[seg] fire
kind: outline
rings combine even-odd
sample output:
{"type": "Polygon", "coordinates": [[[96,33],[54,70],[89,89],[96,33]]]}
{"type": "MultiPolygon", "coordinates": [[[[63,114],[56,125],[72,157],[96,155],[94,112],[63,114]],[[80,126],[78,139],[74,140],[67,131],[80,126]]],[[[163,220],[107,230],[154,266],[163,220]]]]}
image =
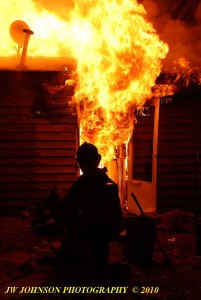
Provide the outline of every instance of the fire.
{"type": "Polygon", "coordinates": [[[132,0],[102,0],[98,1],[92,1],[90,6],[88,1],[82,1],[85,8],[83,13],[78,4],[75,9],[79,18],[75,21],[78,26],[82,20],[81,26],[84,28],[82,44],[80,49],[80,40],[74,40],[73,44],[74,46],[73,52],[77,60],[77,64],[78,82],[74,99],[78,103],[81,129],[81,138],[86,141],[93,143],[98,147],[105,161],[110,160],[114,155],[114,148],[123,143],[127,143],[132,135],[135,119],[134,110],[142,106],[147,99],[151,96],[151,87],[155,85],[155,80],[161,70],[161,60],[165,57],[169,47],[161,41],[150,23],[146,19],[146,13],[143,6],[132,0]]]}
{"type": "Polygon", "coordinates": [[[1,1],[0,6],[1,16],[0,20],[1,30],[0,34],[1,38],[0,57],[13,56],[17,54],[18,49],[17,45],[11,38],[9,34],[9,29],[11,24],[16,20],[22,20],[28,24],[30,28],[34,33],[34,38],[31,39],[29,45],[29,56],[44,56],[53,57],[68,56],[70,53],[70,38],[71,36],[70,25],[67,21],[62,19],[54,13],[50,13],[47,9],[38,9],[36,5],[34,0],[22,0],[18,1],[12,0],[8,0],[6,1],[1,1]]]}
{"type": "MultiPolygon", "coordinates": [[[[1,14],[1,28],[8,28],[14,20],[20,19],[26,22],[35,35],[31,38],[28,51],[30,56],[68,57],[73,56],[77,62],[77,74],[74,101],[77,105],[81,130],[81,139],[93,143],[97,146],[105,161],[110,160],[114,155],[114,148],[123,143],[128,142],[132,133],[135,121],[134,110],[142,106],[151,95],[151,89],[154,85],[155,81],[161,70],[161,60],[165,58],[168,51],[168,46],[160,40],[153,27],[146,19],[146,12],[143,6],[135,0],[74,0],[66,19],[60,17],[54,13],[44,9],[39,11],[34,1],[28,0],[13,1],[9,0],[0,4],[1,14]]],[[[17,55],[16,45],[10,37],[6,29],[1,35],[1,42],[0,56],[17,55]]]]}
{"type": "Polygon", "coordinates": [[[188,86],[190,82],[194,82],[198,84],[199,86],[201,83],[201,75],[200,68],[198,67],[191,67],[191,66],[190,62],[185,59],[184,57],[180,57],[180,58],[174,61],[173,62],[175,66],[174,65],[173,71],[175,75],[176,73],[176,77],[175,77],[173,82],[177,83],[175,82],[181,81],[184,86],[188,86]]]}

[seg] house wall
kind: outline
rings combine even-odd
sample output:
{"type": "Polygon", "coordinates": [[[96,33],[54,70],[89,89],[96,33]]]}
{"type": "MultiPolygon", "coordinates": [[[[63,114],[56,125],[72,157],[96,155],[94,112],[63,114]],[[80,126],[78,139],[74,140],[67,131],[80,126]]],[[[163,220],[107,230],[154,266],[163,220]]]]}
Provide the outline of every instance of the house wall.
{"type": "Polygon", "coordinates": [[[61,189],[61,198],[67,192],[70,186],[77,176],[76,165],[74,157],[76,152],[77,134],[77,122],[74,109],[68,104],[73,92],[73,87],[63,88],[64,82],[68,78],[68,74],[55,72],[41,72],[27,71],[23,72],[11,71],[0,71],[0,209],[1,215],[15,215],[21,212],[25,207],[33,202],[45,200],[54,185],[61,189]],[[45,81],[51,89],[44,88],[45,81]]]}
{"type": "Polygon", "coordinates": [[[201,137],[201,90],[198,88],[189,88],[184,89],[179,94],[175,95],[172,102],[161,104],[160,109],[159,129],[158,154],[157,206],[157,211],[162,212],[177,209],[192,211],[195,209],[196,202],[198,202],[198,208],[201,209],[201,203],[200,199],[201,193],[201,137]]]}

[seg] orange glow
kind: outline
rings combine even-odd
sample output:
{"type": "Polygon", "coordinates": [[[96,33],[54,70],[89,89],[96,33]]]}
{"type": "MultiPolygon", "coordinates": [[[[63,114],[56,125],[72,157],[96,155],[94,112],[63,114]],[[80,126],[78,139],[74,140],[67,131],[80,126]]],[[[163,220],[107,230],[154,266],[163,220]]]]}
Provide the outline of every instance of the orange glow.
{"type": "Polygon", "coordinates": [[[138,4],[136,0],[75,0],[68,13],[68,18],[62,18],[56,15],[56,1],[55,5],[55,12],[39,8],[30,0],[7,0],[0,4],[1,16],[0,22],[1,26],[1,37],[0,56],[15,56],[22,45],[17,45],[11,38],[9,34],[9,27],[14,20],[23,20],[34,33],[29,42],[28,52],[29,56],[65,57],[71,56],[77,60],[77,72],[75,96],[73,100],[78,106],[79,118],[81,130],[81,139],[93,143],[98,147],[104,161],[110,160],[114,155],[114,148],[123,143],[128,142],[132,133],[135,121],[134,110],[142,106],[151,95],[151,89],[154,85],[155,81],[161,70],[161,60],[165,58],[168,51],[168,46],[160,40],[153,27],[146,19],[146,12],[143,6],[138,4]]]}

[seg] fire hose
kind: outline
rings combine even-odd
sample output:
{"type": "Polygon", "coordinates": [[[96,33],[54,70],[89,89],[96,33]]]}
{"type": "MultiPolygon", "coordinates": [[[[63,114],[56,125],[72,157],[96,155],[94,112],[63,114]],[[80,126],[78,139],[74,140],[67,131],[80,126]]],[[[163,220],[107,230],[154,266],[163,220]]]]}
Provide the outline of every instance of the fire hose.
{"type": "MultiPolygon", "coordinates": [[[[156,236],[156,243],[159,249],[163,255],[164,259],[164,264],[167,265],[172,265],[172,263],[169,257],[163,248],[158,238],[156,236]]],[[[134,193],[131,193],[131,195],[137,206],[141,213],[142,218],[146,219],[147,217],[144,212],[141,206],[134,193]]]]}

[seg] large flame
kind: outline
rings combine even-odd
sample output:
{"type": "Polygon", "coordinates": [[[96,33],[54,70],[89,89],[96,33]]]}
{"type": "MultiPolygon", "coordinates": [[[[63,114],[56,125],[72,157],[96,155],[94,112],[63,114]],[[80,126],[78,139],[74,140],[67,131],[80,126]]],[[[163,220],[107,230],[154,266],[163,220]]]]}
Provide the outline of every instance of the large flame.
{"type": "Polygon", "coordinates": [[[134,110],[142,106],[151,94],[151,88],[155,83],[156,78],[161,72],[161,61],[166,55],[168,51],[168,46],[160,40],[151,24],[146,19],[146,13],[143,6],[135,0],[75,0],[65,20],[54,13],[44,9],[39,11],[34,1],[28,0],[7,0],[0,4],[1,16],[1,39],[0,56],[17,55],[16,45],[9,36],[9,27],[12,22],[17,19],[25,21],[34,32],[34,36],[31,38],[28,51],[30,56],[48,56],[52,57],[73,56],[77,62],[77,82],[74,100],[78,105],[82,139],[95,144],[105,160],[110,160],[114,154],[114,147],[127,142],[132,134],[135,119],[134,110]]]}
{"type": "Polygon", "coordinates": [[[82,1],[86,9],[82,11],[79,5],[75,6],[76,14],[79,17],[75,24],[82,28],[82,39],[74,42],[74,51],[78,64],[77,70],[78,74],[78,83],[75,95],[75,99],[78,103],[80,112],[81,136],[82,139],[97,145],[105,160],[110,160],[114,155],[114,147],[122,143],[128,142],[133,131],[135,117],[134,112],[135,109],[141,107],[151,94],[151,88],[160,72],[161,68],[161,59],[165,58],[166,54],[168,50],[168,46],[161,41],[150,23],[146,21],[146,13],[143,6],[132,0],[101,0],[92,2],[82,1]]]}

